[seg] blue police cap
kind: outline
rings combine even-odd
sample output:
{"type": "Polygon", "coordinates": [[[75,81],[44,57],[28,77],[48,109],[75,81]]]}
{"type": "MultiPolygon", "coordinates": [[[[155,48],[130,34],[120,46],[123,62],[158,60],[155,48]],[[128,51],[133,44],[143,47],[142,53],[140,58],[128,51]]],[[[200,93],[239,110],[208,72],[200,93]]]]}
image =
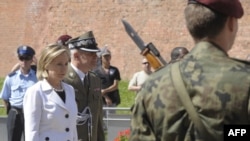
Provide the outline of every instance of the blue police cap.
{"type": "Polygon", "coordinates": [[[17,50],[17,54],[20,56],[26,55],[27,56],[31,56],[35,55],[35,53],[34,49],[29,46],[25,45],[21,45],[23,46],[19,46],[17,50]]]}

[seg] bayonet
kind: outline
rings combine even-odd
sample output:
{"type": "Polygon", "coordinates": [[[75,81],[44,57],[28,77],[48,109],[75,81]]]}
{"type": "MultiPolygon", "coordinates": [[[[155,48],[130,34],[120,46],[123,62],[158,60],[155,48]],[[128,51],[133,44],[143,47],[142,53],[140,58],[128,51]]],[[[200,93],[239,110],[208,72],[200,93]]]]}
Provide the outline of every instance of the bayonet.
{"type": "Polygon", "coordinates": [[[159,52],[156,48],[152,43],[149,43],[145,45],[144,42],[133,28],[128,22],[123,19],[122,18],[122,22],[128,35],[129,35],[134,42],[139,48],[141,50],[141,54],[146,57],[149,62],[153,68],[157,70],[158,69],[167,64],[167,63],[161,56],[159,52]]]}

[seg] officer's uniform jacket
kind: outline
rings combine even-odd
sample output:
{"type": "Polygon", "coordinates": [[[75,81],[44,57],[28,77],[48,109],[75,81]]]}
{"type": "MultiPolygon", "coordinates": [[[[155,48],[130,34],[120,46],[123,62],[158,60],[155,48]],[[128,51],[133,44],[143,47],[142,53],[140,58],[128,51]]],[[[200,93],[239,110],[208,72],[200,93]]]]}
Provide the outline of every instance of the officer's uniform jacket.
{"type": "MultiPolygon", "coordinates": [[[[78,112],[81,113],[85,108],[85,107],[89,106],[92,114],[92,134],[91,141],[103,141],[105,140],[104,136],[104,132],[102,126],[103,121],[102,120],[103,116],[102,113],[102,104],[101,87],[101,83],[100,78],[96,76],[93,72],[89,71],[87,76],[88,78],[88,83],[87,83],[83,85],[83,83],[78,75],[74,70],[70,64],[69,67],[68,72],[63,81],[73,86],[75,90],[77,106],[78,106],[78,112]]],[[[82,124],[84,125],[77,125],[78,137],[79,140],[84,141],[88,141],[88,132],[89,132],[87,124],[82,124]]]]}
{"type": "Polygon", "coordinates": [[[76,118],[77,120],[77,106],[75,100],[75,95],[73,87],[67,84],[62,82],[62,86],[64,90],[65,94],[65,104],[59,96],[53,89],[49,83],[45,79],[38,82],[27,90],[26,94],[24,98],[24,104],[23,109],[24,107],[25,129],[25,141],[77,141],[76,118]]]}
{"type": "MultiPolygon", "coordinates": [[[[249,104],[250,68],[249,63],[235,59],[229,58],[227,54],[221,50],[214,44],[207,42],[200,42],[180,62],[180,71],[184,84],[193,104],[196,109],[201,120],[209,134],[217,136],[216,141],[223,141],[223,124],[250,124],[249,104]]],[[[132,128],[130,141],[144,141],[148,140],[153,141],[199,141],[212,141],[208,138],[202,138],[195,130],[192,122],[189,118],[187,113],[177,94],[172,81],[170,71],[171,66],[169,65],[164,68],[152,74],[146,82],[141,91],[137,96],[135,104],[132,111],[132,119],[131,124],[132,128]]]]}

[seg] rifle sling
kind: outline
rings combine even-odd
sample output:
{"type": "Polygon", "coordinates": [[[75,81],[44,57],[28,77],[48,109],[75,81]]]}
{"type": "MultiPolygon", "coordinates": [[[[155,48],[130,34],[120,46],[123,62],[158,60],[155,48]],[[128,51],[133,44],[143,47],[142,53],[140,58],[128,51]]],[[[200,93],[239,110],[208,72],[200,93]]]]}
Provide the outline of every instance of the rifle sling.
{"type": "Polygon", "coordinates": [[[198,132],[201,137],[206,140],[212,140],[213,137],[211,136],[209,136],[208,132],[205,127],[200,118],[193,104],[185,87],[183,80],[181,76],[179,65],[179,62],[175,62],[177,63],[173,63],[170,67],[171,67],[171,76],[175,89],[176,90],[179,97],[190,118],[193,121],[194,125],[198,132]]]}

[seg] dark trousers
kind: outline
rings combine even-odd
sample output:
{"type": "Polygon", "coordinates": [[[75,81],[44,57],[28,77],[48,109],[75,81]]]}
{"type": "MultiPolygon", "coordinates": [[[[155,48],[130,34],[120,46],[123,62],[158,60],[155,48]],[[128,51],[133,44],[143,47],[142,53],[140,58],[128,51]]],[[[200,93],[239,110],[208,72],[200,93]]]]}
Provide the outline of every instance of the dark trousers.
{"type": "Polygon", "coordinates": [[[13,107],[12,106],[8,114],[7,123],[8,140],[9,141],[21,141],[22,135],[24,132],[24,117],[22,109],[17,108],[13,107]]]}

